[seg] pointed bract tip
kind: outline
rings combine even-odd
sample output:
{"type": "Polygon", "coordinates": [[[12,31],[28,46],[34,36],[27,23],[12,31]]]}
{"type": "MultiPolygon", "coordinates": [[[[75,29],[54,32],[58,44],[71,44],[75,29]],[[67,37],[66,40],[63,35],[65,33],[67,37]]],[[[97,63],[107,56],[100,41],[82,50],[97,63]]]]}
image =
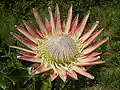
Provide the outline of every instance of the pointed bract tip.
{"type": "Polygon", "coordinates": [[[104,30],[104,28],[100,29],[103,30],[104,30]]]}
{"type": "Polygon", "coordinates": [[[33,8],[33,13],[37,12],[36,8],[33,8]]]}
{"type": "Polygon", "coordinates": [[[48,9],[51,9],[51,7],[48,7],[48,9]]]}
{"type": "Polygon", "coordinates": [[[22,20],[24,24],[24,25],[28,24],[28,22],[24,20],[22,20]]]}
{"type": "Polygon", "coordinates": [[[91,79],[94,79],[96,77],[92,76],[91,79]]]}
{"type": "Polygon", "coordinates": [[[100,21],[96,21],[97,25],[99,22],[100,21]]]}
{"type": "Polygon", "coordinates": [[[45,17],[45,20],[47,20],[47,17],[45,17]]]}
{"type": "Polygon", "coordinates": [[[105,39],[108,40],[110,38],[108,37],[105,39]]]}
{"type": "Polygon", "coordinates": [[[27,23],[25,22],[27,21],[23,20],[22,19],[23,23],[27,23]]]}
{"type": "Polygon", "coordinates": [[[79,13],[77,13],[77,17],[79,17],[79,13]]]}
{"type": "Polygon", "coordinates": [[[76,77],[75,80],[78,80],[78,77],[76,77]]]}
{"type": "Polygon", "coordinates": [[[40,73],[38,69],[37,72],[36,70],[34,74],[39,74],[40,73]]]}
{"type": "Polygon", "coordinates": [[[59,7],[57,3],[56,4],[56,10],[59,11],[59,7]]]}
{"type": "Polygon", "coordinates": [[[66,76],[60,76],[61,79],[65,82],[67,78],[66,76]]]}
{"type": "Polygon", "coordinates": [[[16,27],[17,27],[17,25],[13,26],[16,27]]]}
{"type": "Polygon", "coordinates": [[[48,7],[48,11],[51,12],[51,7],[48,7]]]}
{"type": "Polygon", "coordinates": [[[107,61],[103,61],[100,63],[105,63],[107,61]]]}
{"type": "Polygon", "coordinates": [[[72,5],[71,3],[70,9],[72,9],[72,5]]]}
{"type": "Polygon", "coordinates": [[[56,7],[58,7],[58,4],[56,2],[56,7]]]}
{"type": "Polygon", "coordinates": [[[105,40],[104,38],[104,42],[108,41],[109,39],[109,38],[108,36],[105,40]]]}
{"type": "Polygon", "coordinates": [[[17,56],[17,58],[20,58],[22,56],[17,56]]]}
{"type": "Polygon", "coordinates": [[[51,81],[52,81],[57,78],[58,74],[57,73],[52,75],[51,76],[51,81]]]}
{"type": "Polygon", "coordinates": [[[88,11],[85,15],[85,17],[90,15],[90,10],[88,10],[88,11]]]}
{"type": "Polygon", "coordinates": [[[10,34],[13,34],[13,32],[10,32],[10,34]]]}
{"type": "Polygon", "coordinates": [[[90,10],[88,10],[87,14],[90,14],[90,10]]]}
{"type": "Polygon", "coordinates": [[[12,48],[12,46],[9,46],[9,48],[12,48]]]}
{"type": "Polygon", "coordinates": [[[100,59],[100,56],[97,56],[98,59],[100,59]]]}
{"type": "Polygon", "coordinates": [[[35,7],[34,9],[33,7],[33,11],[36,11],[35,7]]]}

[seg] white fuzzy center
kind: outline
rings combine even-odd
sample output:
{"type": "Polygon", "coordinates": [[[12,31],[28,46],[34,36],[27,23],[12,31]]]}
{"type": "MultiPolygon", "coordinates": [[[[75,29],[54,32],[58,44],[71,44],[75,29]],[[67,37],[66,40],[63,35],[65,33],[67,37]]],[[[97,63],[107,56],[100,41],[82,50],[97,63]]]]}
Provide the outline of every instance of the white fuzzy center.
{"type": "Polygon", "coordinates": [[[74,57],[74,56],[77,51],[76,45],[73,39],[69,36],[55,36],[57,37],[52,37],[48,39],[46,43],[46,47],[48,50],[48,52],[50,55],[52,57],[59,60],[60,58],[60,60],[63,59],[61,60],[65,59],[69,59],[73,57],[74,57]]]}

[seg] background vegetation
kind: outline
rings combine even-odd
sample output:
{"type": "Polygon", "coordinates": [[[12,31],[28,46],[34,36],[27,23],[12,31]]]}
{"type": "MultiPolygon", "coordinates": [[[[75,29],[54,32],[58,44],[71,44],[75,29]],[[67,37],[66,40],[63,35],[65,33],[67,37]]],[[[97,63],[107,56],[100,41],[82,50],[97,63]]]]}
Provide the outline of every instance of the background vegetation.
{"type": "Polygon", "coordinates": [[[0,0],[0,53],[0,90],[120,90],[120,1],[118,0],[58,0],[6,0],[0,0]],[[32,8],[36,7],[39,11],[40,15],[44,18],[48,14],[47,9],[49,6],[53,8],[54,8],[57,2],[60,8],[62,21],[64,18],[65,20],[67,15],[67,11],[71,4],[73,5],[73,18],[78,12],[80,15],[79,19],[80,21],[85,14],[89,9],[91,11],[91,15],[88,21],[87,26],[90,27],[96,20],[100,21],[98,28],[104,27],[104,31],[102,33],[96,40],[97,41],[102,39],[106,37],[110,38],[108,42],[104,44],[98,49],[96,50],[104,52],[101,56],[102,61],[103,60],[107,62],[105,64],[88,67],[90,73],[95,76],[95,77],[94,81],[79,75],[79,80],[77,81],[69,77],[66,82],[64,82],[58,78],[52,82],[49,80],[47,75],[42,74],[32,78],[28,76],[28,67],[32,64],[27,62],[21,61],[16,58],[17,54],[16,50],[8,48],[9,45],[20,45],[20,43],[12,38],[9,33],[12,32],[17,32],[14,27],[16,24],[20,26],[23,26],[22,19],[23,19],[35,24],[35,23],[32,12],[32,8]]]}

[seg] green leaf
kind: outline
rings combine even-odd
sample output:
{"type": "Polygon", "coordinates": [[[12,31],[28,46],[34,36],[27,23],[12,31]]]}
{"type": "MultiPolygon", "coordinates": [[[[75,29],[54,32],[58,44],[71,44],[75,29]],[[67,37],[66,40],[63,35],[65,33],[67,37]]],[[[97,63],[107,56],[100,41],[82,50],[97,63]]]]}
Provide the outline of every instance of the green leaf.
{"type": "Polygon", "coordinates": [[[1,79],[0,82],[0,88],[5,89],[6,87],[4,80],[1,79]]]}
{"type": "Polygon", "coordinates": [[[23,69],[15,69],[14,71],[10,73],[8,77],[15,83],[19,83],[20,86],[23,86],[26,81],[30,78],[30,75],[28,75],[28,71],[23,69]]]}
{"type": "Polygon", "coordinates": [[[52,86],[51,87],[51,82],[50,78],[46,78],[48,79],[43,80],[41,85],[41,89],[39,90],[51,90],[52,86]]]}

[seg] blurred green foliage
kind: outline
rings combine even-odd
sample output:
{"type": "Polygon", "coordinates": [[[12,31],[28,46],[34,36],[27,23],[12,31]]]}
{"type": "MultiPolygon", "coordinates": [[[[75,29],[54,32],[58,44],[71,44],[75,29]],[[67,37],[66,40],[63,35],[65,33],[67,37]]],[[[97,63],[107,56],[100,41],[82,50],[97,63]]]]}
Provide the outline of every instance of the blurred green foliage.
{"type": "Polygon", "coordinates": [[[0,90],[120,90],[120,9],[120,1],[118,0],[58,0],[7,0],[0,0],[0,53],[0,90]],[[109,38],[108,42],[104,44],[98,49],[96,50],[104,52],[101,56],[102,61],[103,60],[107,62],[105,64],[88,67],[88,71],[93,75],[95,76],[95,79],[93,80],[83,77],[79,75],[79,80],[77,81],[69,77],[66,82],[64,82],[59,78],[51,82],[48,77],[47,75],[42,74],[35,77],[31,77],[28,75],[28,71],[27,67],[28,67],[32,64],[27,62],[21,61],[16,58],[17,54],[16,50],[8,48],[9,45],[20,45],[20,43],[12,38],[9,33],[12,32],[17,32],[14,27],[16,24],[20,26],[23,26],[22,21],[22,19],[26,20],[30,22],[35,25],[35,23],[32,12],[32,8],[36,7],[39,11],[40,16],[43,18],[48,15],[47,8],[49,6],[53,8],[54,11],[54,9],[56,2],[59,5],[61,13],[61,20],[66,19],[67,13],[67,11],[71,4],[73,5],[73,18],[78,12],[80,15],[79,19],[80,21],[88,10],[92,11],[91,12],[91,15],[88,21],[87,28],[88,28],[97,20],[101,22],[97,28],[98,29],[104,27],[104,32],[103,30],[102,34],[95,40],[98,41],[106,37],[110,37],[109,38]]]}

